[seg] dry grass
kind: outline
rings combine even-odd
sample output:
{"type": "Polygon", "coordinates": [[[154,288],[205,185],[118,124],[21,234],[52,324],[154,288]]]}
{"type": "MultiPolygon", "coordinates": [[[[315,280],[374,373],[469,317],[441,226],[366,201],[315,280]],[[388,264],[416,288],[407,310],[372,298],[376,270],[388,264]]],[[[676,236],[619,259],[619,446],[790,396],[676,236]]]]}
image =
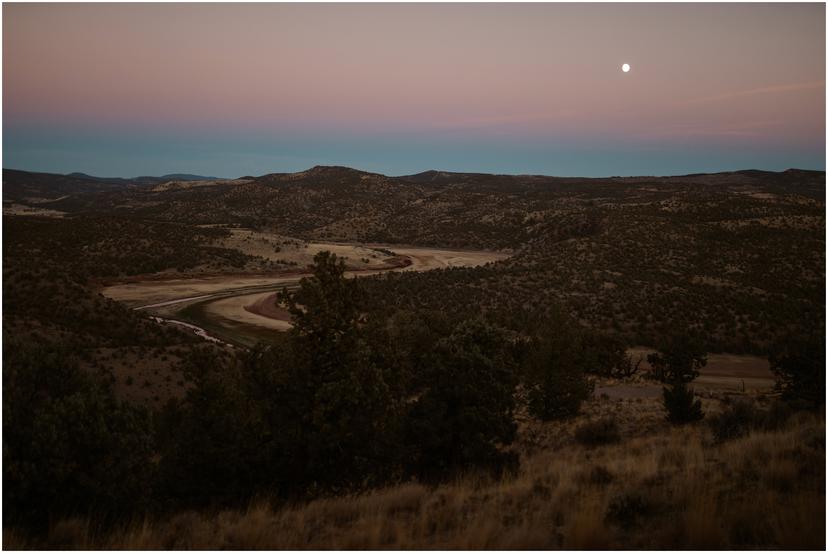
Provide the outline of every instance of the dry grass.
{"type": "Polygon", "coordinates": [[[109,534],[97,534],[86,521],[72,520],[55,525],[44,542],[28,543],[18,534],[4,530],[5,548],[48,547],[99,549],[445,549],[746,548],[823,549],[825,544],[825,427],[823,418],[804,414],[793,419],[778,433],[756,433],[718,447],[712,444],[704,426],[669,430],[652,435],[629,438],[620,444],[590,449],[572,445],[544,450],[524,460],[519,476],[499,482],[472,476],[435,488],[409,483],[356,496],[316,500],[305,504],[274,509],[265,502],[255,502],[245,512],[183,513],[160,520],[142,520],[109,534]]]}
{"type": "Polygon", "coordinates": [[[216,243],[222,247],[238,250],[248,255],[260,256],[273,261],[292,262],[303,268],[313,263],[313,257],[321,251],[329,251],[344,259],[349,267],[361,269],[371,268],[380,269],[385,268],[385,262],[389,260],[390,256],[374,249],[360,245],[354,244],[321,243],[311,242],[271,232],[257,231],[249,229],[229,229],[231,234],[216,243]]]}
{"type": "Polygon", "coordinates": [[[65,216],[64,212],[43,207],[37,207],[10,202],[8,203],[4,202],[3,207],[3,214],[7,216],[28,216],[51,217],[60,218],[65,216]]]}

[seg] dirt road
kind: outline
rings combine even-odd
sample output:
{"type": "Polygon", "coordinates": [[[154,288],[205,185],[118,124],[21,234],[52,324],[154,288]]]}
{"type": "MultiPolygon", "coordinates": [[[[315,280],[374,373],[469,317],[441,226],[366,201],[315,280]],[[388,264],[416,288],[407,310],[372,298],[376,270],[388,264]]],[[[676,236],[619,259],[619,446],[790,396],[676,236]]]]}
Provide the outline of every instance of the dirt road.
{"type": "MultiPolygon", "coordinates": [[[[694,380],[691,386],[701,393],[710,390],[720,390],[736,392],[769,392],[775,387],[775,380],[769,362],[766,358],[750,355],[720,354],[708,354],[706,366],[701,369],[699,377],[694,380]]],[[[613,385],[596,386],[595,391],[596,398],[605,395],[611,399],[657,398],[662,396],[662,384],[647,381],[632,383],[619,382],[613,385]]],[[[650,348],[637,347],[629,349],[628,352],[635,360],[642,356],[646,359],[646,355],[655,351],[650,348]]],[[[642,362],[642,370],[649,370],[649,365],[646,360],[642,362]]]]}
{"type": "MultiPolygon", "coordinates": [[[[209,336],[222,335],[225,330],[237,335],[247,329],[286,331],[290,326],[287,314],[278,310],[272,304],[272,297],[276,291],[297,286],[300,279],[308,274],[298,272],[287,275],[228,275],[160,280],[148,279],[108,286],[101,291],[104,296],[123,302],[137,310],[146,310],[167,321],[179,323],[180,310],[196,306],[200,320],[189,320],[185,323],[202,335],[209,336]],[[207,322],[210,329],[210,333],[199,325],[207,322]]],[[[380,247],[394,252],[395,256],[382,268],[346,272],[346,277],[370,276],[391,271],[423,271],[441,268],[477,266],[507,258],[509,254],[500,252],[455,250],[373,244],[373,248],[380,247]]],[[[332,247],[342,249],[343,245],[333,244],[332,247]]]]}
{"type": "MultiPolygon", "coordinates": [[[[284,287],[291,288],[297,286],[300,279],[308,274],[296,272],[288,275],[231,275],[161,280],[152,279],[109,286],[102,291],[105,296],[122,301],[138,309],[149,311],[159,320],[189,328],[205,339],[223,342],[227,339],[243,343],[238,337],[247,336],[253,342],[269,332],[288,330],[290,326],[288,314],[275,305],[275,293],[284,287]],[[192,313],[187,320],[178,320],[185,308],[192,313]]],[[[774,380],[767,359],[746,355],[712,354],[693,386],[703,393],[706,389],[767,392],[773,388],[774,380]]],[[[423,271],[452,267],[470,267],[505,259],[509,254],[498,252],[453,250],[385,245],[368,245],[374,248],[382,248],[394,251],[396,263],[386,264],[384,269],[372,268],[359,271],[348,271],[345,276],[352,277],[374,275],[390,271],[423,271]]],[[[661,386],[647,381],[632,383],[621,382],[596,387],[595,397],[603,395],[616,400],[661,397],[661,386]]],[[[636,346],[628,351],[635,358],[644,357],[655,350],[636,346]]],[[[641,368],[649,369],[645,360],[641,368]]],[[[340,250],[346,246],[336,245],[340,250]]]]}

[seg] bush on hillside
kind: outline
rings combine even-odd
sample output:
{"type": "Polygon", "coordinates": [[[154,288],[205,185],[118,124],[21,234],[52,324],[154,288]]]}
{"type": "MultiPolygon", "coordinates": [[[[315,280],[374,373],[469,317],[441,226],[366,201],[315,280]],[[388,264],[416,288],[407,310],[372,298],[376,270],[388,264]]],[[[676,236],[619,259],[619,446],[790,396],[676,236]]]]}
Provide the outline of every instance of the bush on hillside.
{"type": "Polygon", "coordinates": [[[716,443],[720,443],[748,435],[753,430],[773,431],[778,429],[789,419],[792,412],[790,407],[782,401],[774,401],[768,409],[763,410],[747,399],[738,399],[727,404],[721,412],[710,417],[708,421],[716,443]]]}
{"type": "Polygon", "coordinates": [[[428,362],[427,369],[431,384],[410,406],[405,420],[406,442],[410,451],[409,466],[414,473],[424,479],[439,479],[470,467],[485,468],[498,473],[516,468],[517,456],[503,451],[515,438],[516,426],[514,421],[516,370],[505,332],[480,320],[471,320],[459,324],[449,336],[439,342],[428,362]]]}
{"type": "Polygon", "coordinates": [[[769,357],[771,368],[777,378],[777,388],[782,392],[782,396],[785,400],[798,402],[807,407],[814,407],[825,404],[825,395],[826,362],[825,353],[825,336],[824,331],[816,331],[807,337],[792,337],[778,343],[774,346],[769,357]]]}
{"type": "Polygon", "coordinates": [[[612,417],[606,417],[594,421],[590,421],[583,424],[576,428],[574,436],[576,441],[582,445],[591,446],[597,446],[620,442],[620,430],[616,419],[612,417]]]}
{"type": "Polygon", "coordinates": [[[580,410],[581,403],[591,397],[595,385],[586,377],[585,368],[586,359],[580,346],[582,335],[564,320],[552,320],[531,341],[528,346],[530,352],[527,356],[526,379],[529,413],[542,420],[561,419],[577,415],[580,410]]]}
{"type": "Polygon", "coordinates": [[[694,391],[684,382],[679,380],[669,387],[663,387],[663,400],[665,408],[667,412],[667,420],[673,424],[680,425],[695,422],[702,419],[705,416],[702,410],[701,401],[695,398],[694,391]]]}
{"type": "Polygon", "coordinates": [[[11,524],[32,527],[43,526],[56,517],[96,515],[106,522],[144,506],[152,476],[152,446],[150,420],[147,412],[117,400],[107,382],[96,378],[83,371],[66,351],[49,348],[28,348],[8,341],[4,346],[3,381],[3,483],[4,526],[11,524]]]}
{"type": "Polygon", "coordinates": [[[678,381],[688,383],[698,377],[700,371],[707,363],[707,353],[699,341],[689,336],[685,333],[671,338],[659,352],[648,355],[647,360],[651,366],[650,377],[659,381],[671,383],[678,381]]]}
{"type": "Polygon", "coordinates": [[[744,400],[737,400],[726,406],[724,410],[710,417],[708,423],[712,431],[715,442],[720,443],[730,440],[742,437],[748,434],[750,430],[756,427],[761,415],[751,402],[744,400]]]}

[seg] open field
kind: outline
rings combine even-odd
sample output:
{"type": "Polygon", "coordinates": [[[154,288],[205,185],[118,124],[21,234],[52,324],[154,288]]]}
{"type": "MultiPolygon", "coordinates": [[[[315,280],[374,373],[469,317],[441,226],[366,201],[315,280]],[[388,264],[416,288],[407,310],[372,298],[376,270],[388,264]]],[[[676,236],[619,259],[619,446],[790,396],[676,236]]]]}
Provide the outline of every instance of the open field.
{"type": "MultiPolygon", "coordinates": [[[[183,322],[190,325],[201,333],[230,345],[245,347],[252,347],[259,343],[272,344],[278,341],[280,333],[290,328],[290,324],[285,321],[270,319],[245,310],[244,305],[232,302],[229,310],[215,312],[216,308],[212,306],[213,302],[197,302],[172,310],[168,313],[162,312],[162,316],[166,315],[165,322],[183,322]]],[[[229,296],[228,298],[237,302],[246,303],[247,296],[229,296]]],[[[274,292],[266,292],[264,294],[270,295],[274,292]]]]}
{"type": "Polygon", "coordinates": [[[62,218],[66,213],[56,210],[50,209],[46,207],[40,207],[37,205],[27,205],[10,202],[3,202],[3,216],[29,216],[52,217],[62,218]]]}
{"type": "Polygon", "coordinates": [[[260,256],[268,260],[302,268],[311,264],[314,256],[321,251],[330,251],[345,260],[347,266],[353,268],[384,268],[391,255],[384,251],[380,251],[383,247],[372,248],[368,246],[353,244],[323,243],[303,240],[266,231],[233,228],[229,230],[231,235],[216,242],[217,246],[238,250],[247,255],[260,256]]]}
{"type": "Polygon", "coordinates": [[[192,188],[215,186],[238,185],[246,184],[250,180],[240,179],[218,179],[214,180],[172,180],[159,184],[152,188],[152,192],[159,192],[192,188]]]}
{"type": "Polygon", "coordinates": [[[505,252],[476,250],[459,250],[389,245],[379,246],[380,247],[390,249],[398,255],[405,256],[411,260],[411,264],[400,270],[407,271],[423,271],[433,269],[455,267],[475,267],[507,259],[511,255],[505,252]]]}
{"type": "MultiPolygon", "coordinates": [[[[692,386],[701,394],[719,391],[759,393],[771,391],[776,383],[767,358],[750,355],[720,354],[707,354],[707,365],[700,370],[700,376],[694,380],[692,386]]],[[[595,391],[596,397],[605,394],[613,399],[622,398],[630,399],[637,398],[660,398],[662,394],[662,385],[638,377],[631,382],[626,382],[613,386],[597,386],[595,391]]],[[[653,348],[635,347],[627,350],[634,360],[642,359],[641,371],[650,371],[650,366],[646,359],[647,355],[654,352],[653,348]]]]}
{"type": "Polygon", "coordinates": [[[287,325],[286,329],[290,327],[290,314],[276,305],[277,293],[270,293],[250,297],[243,307],[246,311],[261,317],[279,321],[284,321],[287,325]]]}
{"type": "Polygon", "coordinates": [[[302,277],[295,274],[288,276],[241,276],[235,275],[163,280],[147,280],[124,284],[109,286],[101,290],[102,295],[134,307],[152,308],[198,299],[207,299],[218,293],[234,292],[241,293],[254,291],[258,288],[267,288],[274,289],[284,285],[295,284],[302,277]]]}

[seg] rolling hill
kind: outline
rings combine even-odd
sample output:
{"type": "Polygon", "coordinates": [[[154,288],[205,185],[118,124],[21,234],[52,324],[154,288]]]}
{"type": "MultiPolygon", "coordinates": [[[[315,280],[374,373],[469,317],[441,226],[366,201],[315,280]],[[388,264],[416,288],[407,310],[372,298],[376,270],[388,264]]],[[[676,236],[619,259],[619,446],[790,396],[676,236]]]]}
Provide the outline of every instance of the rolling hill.
{"type": "Polygon", "coordinates": [[[431,171],[408,176],[390,177],[343,167],[318,166],[298,173],[276,173],[233,180],[171,181],[150,186],[132,181],[114,182],[67,176],[4,170],[4,200],[42,208],[42,197],[52,198],[47,207],[66,215],[48,230],[62,236],[84,227],[88,250],[63,249],[71,265],[95,251],[111,260],[134,260],[132,244],[140,245],[140,267],[187,269],[199,259],[216,259],[230,270],[255,266],[219,247],[222,243],[205,235],[206,227],[245,228],[312,241],[400,244],[509,251],[510,259],[487,267],[376,279],[374,296],[383,310],[418,305],[438,308],[498,310],[511,313],[562,305],[583,324],[622,336],[634,343],[651,344],[666,333],[693,330],[709,336],[714,350],[762,352],[775,337],[824,317],[825,235],[825,172],[794,170],[781,172],[749,171],[664,177],[562,178],[531,175],[496,175],[431,171]],[[152,237],[175,235],[148,231],[163,224],[184,236],[199,235],[185,264],[173,261],[175,248],[152,237]],[[120,228],[117,239],[95,245],[92,220],[109,221],[99,228],[120,228]],[[128,226],[113,223],[119,219],[134,222],[128,226]]]}

